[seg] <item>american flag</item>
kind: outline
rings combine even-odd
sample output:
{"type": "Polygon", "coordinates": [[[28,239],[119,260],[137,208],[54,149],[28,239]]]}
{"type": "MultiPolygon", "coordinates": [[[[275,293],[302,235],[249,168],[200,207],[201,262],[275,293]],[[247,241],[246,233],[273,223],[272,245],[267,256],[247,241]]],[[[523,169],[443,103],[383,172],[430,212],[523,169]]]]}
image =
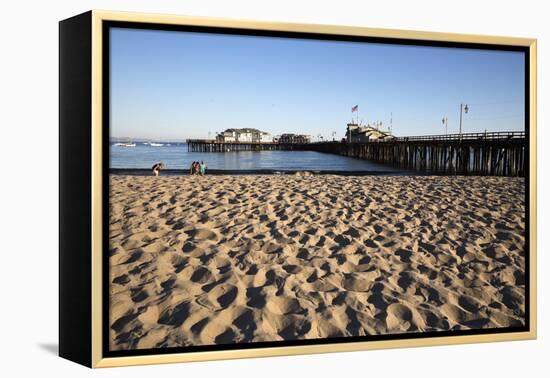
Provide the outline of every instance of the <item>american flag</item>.
{"type": "Polygon", "coordinates": [[[358,105],[356,105],[352,107],[351,112],[357,112],[358,110],[358,105]]]}

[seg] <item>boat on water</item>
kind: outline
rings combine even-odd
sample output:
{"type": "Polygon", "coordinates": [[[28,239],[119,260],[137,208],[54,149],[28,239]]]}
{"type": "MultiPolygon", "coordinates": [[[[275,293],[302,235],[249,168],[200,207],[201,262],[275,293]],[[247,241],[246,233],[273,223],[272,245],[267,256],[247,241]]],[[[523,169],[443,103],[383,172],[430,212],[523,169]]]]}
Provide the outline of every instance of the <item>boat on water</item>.
{"type": "Polygon", "coordinates": [[[136,147],[136,143],[135,143],[130,140],[127,140],[129,141],[125,143],[123,142],[119,142],[114,144],[114,146],[119,147],[136,147]]]}
{"type": "Polygon", "coordinates": [[[153,142],[149,143],[150,146],[155,147],[161,147],[165,144],[160,143],[156,143],[153,142]]]}

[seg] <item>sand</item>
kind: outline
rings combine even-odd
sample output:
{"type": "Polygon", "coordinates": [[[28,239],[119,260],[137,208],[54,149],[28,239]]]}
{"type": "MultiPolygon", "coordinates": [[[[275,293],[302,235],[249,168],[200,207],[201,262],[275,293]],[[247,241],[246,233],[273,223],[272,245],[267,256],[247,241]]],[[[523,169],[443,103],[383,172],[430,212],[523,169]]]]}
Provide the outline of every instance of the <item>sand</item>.
{"type": "Polygon", "coordinates": [[[525,222],[524,179],[489,177],[437,177],[245,176],[163,177],[111,176],[110,261],[110,349],[119,350],[251,342],[521,326],[525,324],[525,222]]]}

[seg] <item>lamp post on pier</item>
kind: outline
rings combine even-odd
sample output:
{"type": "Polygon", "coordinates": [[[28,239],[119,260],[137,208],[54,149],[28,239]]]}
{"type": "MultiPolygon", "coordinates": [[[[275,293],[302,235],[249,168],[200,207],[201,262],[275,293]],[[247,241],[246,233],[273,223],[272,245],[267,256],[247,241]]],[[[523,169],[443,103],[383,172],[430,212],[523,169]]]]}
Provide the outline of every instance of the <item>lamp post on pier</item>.
{"type": "Polygon", "coordinates": [[[459,133],[460,137],[462,136],[463,120],[463,114],[467,114],[469,110],[468,104],[462,104],[461,102],[460,107],[460,114],[459,129],[459,133]]]}

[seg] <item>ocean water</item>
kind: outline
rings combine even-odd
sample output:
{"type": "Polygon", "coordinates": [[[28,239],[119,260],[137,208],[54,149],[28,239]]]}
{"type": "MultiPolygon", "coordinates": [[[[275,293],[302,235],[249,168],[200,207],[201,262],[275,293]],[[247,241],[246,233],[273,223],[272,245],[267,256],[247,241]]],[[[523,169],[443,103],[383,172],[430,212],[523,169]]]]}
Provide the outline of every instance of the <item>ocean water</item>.
{"type": "Polygon", "coordinates": [[[188,169],[193,161],[204,161],[209,169],[224,170],[272,170],[293,171],[297,170],[320,171],[359,171],[382,172],[402,172],[402,171],[388,166],[368,161],[331,154],[322,153],[311,151],[261,151],[217,152],[204,153],[198,152],[188,152],[186,143],[164,145],[158,148],[138,143],[136,147],[129,148],[110,145],[110,168],[133,169],[150,169],[155,162],[163,162],[166,169],[188,169]]]}

